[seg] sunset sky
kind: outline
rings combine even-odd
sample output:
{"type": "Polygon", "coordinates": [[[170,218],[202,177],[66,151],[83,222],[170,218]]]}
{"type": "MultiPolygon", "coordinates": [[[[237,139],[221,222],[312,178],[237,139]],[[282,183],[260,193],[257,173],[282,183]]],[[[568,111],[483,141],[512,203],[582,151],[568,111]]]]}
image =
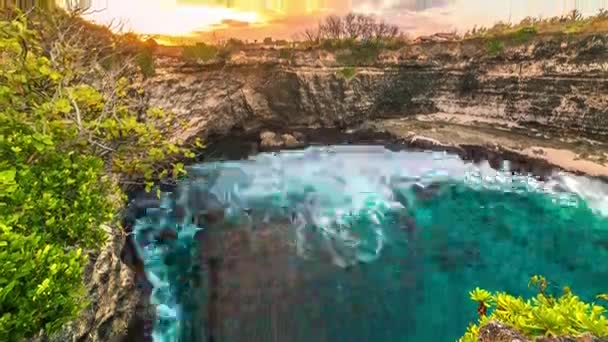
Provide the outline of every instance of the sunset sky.
{"type": "Polygon", "coordinates": [[[94,12],[88,15],[94,21],[105,23],[112,19],[121,20],[126,23],[126,27],[138,33],[151,34],[183,35],[194,34],[203,37],[215,37],[221,39],[232,37],[244,39],[259,39],[269,36],[279,39],[290,39],[305,28],[316,24],[321,17],[332,13],[342,14],[351,11],[377,15],[387,21],[398,25],[406,32],[414,36],[442,31],[465,30],[475,25],[490,25],[499,20],[516,22],[527,16],[539,16],[548,17],[563,14],[575,8],[579,9],[584,15],[593,15],[601,8],[608,8],[608,0],[92,0],[94,12]]]}

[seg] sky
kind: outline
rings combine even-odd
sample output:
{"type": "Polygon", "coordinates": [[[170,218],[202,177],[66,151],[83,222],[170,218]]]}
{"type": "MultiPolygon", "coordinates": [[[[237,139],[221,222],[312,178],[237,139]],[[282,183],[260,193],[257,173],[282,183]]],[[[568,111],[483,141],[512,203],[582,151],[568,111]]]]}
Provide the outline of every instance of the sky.
{"type": "Polygon", "coordinates": [[[269,36],[278,39],[293,39],[306,28],[313,26],[322,18],[329,14],[343,14],[351,11],[376,15],[386,21],[397,25],[404,31],[412,36],[426,35],[437,32],[463,31],[479,25],[489,26],[500,20],[516,22],[528,16],[550,17],[564,14],[575,8],[585,15],[593,15],[601,8],[608,8],[608,0],[92,0],[89,18],[97,22],[106,23],[113,19],[124,23],[126,29],[142,34],[191,35],[212,39],[226,39],[232,37],[243,39],[262,39],[269,36]]]}

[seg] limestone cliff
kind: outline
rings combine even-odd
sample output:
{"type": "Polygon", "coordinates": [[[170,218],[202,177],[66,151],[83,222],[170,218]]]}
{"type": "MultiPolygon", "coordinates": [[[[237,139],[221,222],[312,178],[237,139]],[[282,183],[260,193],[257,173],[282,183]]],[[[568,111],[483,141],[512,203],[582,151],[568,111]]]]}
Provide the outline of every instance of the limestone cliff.
{"type": "Polygon", "coordinates": [[[608,35],[584,36],[556,36],[538,37],[528,43],[507,47],[495,55],[488,52],[485,42],[476,40],[410,45],[396,51],[382,51],[373,63],[346,67],[337,61],[336,55],[349,51],[292,50],[288,53],[277,50],[247,50],[232,54],[227,60],[202,63],[185,62],[175,57],[161,56],[157,62],[157,75],[144,82],[149,104],[163,106],[186,118],[190,124],[180,130],[181,138],[190,138],[195,135],[221,134],[235,128],[255,129],[263,126],[279,128],[299,126],[316,127],[348,127],[370,119],[402,117],[426,113],[445,113],[511,122],[551,132],[592,136],[601,141],[608,140],[608,35]]]}

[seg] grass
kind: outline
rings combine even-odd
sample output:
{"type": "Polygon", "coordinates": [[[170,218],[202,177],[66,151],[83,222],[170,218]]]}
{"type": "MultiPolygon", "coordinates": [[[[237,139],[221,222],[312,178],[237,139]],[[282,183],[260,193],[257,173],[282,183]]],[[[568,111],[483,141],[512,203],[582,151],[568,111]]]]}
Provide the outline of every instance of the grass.
{"type": "Polygon", "coordinates": [[[182,57],[186,60],[199,60],[203,62],[206,62],[214,58],[218,55],[219,49],[218,47],[200,42],[194,45],[188,46],[184,46],[182,52],[182,57]]]}
{"type": "Polygon", "coordinates": [[[600,10],[595,16],[584,17],[577,11],[573,11],[565,16],[546,18],[537,18],[529,17],[516,24],[500,22],[489,28],[483,27],[478,28],[476,27],[464,34],[464,39],[475,38],[499,38],[512,40],[517,43],[525,43],[538,34],[566,34],[589,33],[608,32],[608,10],[600,10]]]}
{"type": "Polygon", "coordinates": [[[336,59],[338,63],[348,66],[352,66],[370,64],[376,61],[380,53],[383,48],[381,44],[370,42],[343,41],[336,43],[334,42],[331,49],[339,49],[336,53],[336,59]]]}
{"type": "Polygon", "coordinates": [[[538,32],[535,26],[528,26],[527,27],[523,27],[511,34],[511,37],[513,41],[520,44],[524,44],[528,42],[534,37],[536,36],[538,32]]]}

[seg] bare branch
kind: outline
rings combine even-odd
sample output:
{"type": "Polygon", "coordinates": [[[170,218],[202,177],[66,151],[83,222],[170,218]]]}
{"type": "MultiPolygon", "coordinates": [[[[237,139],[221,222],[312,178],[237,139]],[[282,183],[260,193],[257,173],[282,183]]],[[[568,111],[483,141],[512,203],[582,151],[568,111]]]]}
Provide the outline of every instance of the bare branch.
{"type": "Polygon", "coordinates": [[[67,96],[71,103],[74,108],[76,117],[76,122],[80,133],[82,133],[83,129],[82,124],[81,113],[79,107],[74,99],[71,94],[70,91],[66,91],[67,96]]]}

